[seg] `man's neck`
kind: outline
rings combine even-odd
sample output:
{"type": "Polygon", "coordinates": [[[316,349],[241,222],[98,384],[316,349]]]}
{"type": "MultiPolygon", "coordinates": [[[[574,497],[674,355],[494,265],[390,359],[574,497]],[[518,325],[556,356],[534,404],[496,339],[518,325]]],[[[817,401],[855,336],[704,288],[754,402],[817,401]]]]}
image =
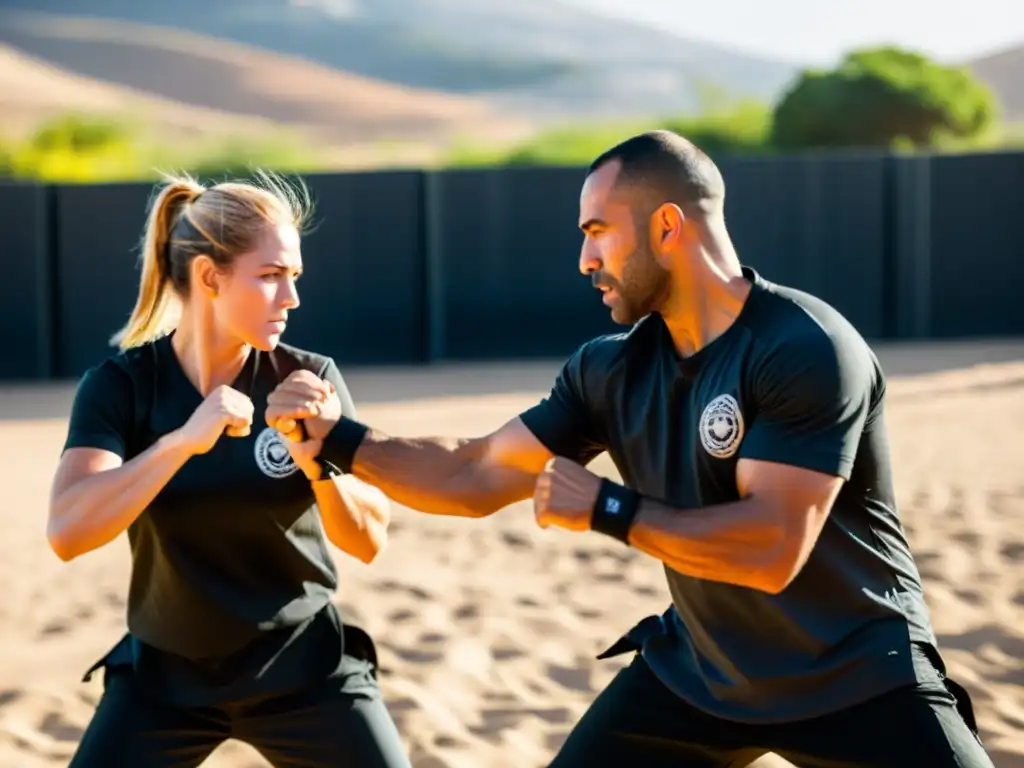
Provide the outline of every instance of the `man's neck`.
{"type": "Polygon", "coordinates": [[[703,261],[695,272],[686,279],[677,282],[673,287],[672,296],[660,312],[672,338],[675,348],[682,358],[692,356],[721,336],[736,320],[743,308],[752,288],[751,282],[743,274],[738,262],[733,259],[703,261]]]}

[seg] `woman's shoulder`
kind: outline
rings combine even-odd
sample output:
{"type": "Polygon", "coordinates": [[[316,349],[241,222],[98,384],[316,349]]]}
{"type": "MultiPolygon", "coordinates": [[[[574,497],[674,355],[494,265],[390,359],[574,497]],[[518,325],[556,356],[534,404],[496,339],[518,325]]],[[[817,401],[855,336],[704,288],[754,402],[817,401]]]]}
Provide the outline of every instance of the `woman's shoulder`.
{"type": "Polygon", "coordinates": [[[155,360],[155,342],[150,342],[139,346],[113,352],[93,365],[85,372],[84,377],[120,380],[126,382],[151,370],[155,360]]]}
{"type": "Polygon", "coordinates": [[[270,354],[276,359],[279,368],[286,368],[284,375],[294,370],[308,370],[322,376],[333,361],[331,357],[320,353],[283,343],[279,343],[270,354]]]}

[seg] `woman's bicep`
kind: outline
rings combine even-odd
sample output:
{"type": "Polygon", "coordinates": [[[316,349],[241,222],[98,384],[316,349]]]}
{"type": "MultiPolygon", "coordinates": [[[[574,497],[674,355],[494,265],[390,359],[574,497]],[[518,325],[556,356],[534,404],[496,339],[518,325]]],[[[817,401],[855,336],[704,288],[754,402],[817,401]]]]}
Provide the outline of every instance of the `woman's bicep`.
{"type": "Polygon", "coordinates": [[[53,481],[51,495],[51,505],[59,501],[60,497],[80,482],[99,473],[119,468],[123,465],[123,458],[118,454],[107,449],[88,447],[73,447],[66,450],[61,457],[53,481]]]}

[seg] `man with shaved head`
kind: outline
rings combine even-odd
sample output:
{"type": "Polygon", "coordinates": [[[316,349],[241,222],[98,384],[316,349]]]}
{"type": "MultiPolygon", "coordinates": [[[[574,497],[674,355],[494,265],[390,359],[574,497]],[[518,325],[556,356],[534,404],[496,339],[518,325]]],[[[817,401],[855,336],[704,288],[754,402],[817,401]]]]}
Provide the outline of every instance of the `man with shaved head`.
{"type": "Polygon", "coordinates": [[[564,364],[548,397],[489,435],[474,439],[394,438],[340,416],[326,419],[307,404],[320,396],[320,384],[300,372],[271,396],[268,422],[304,419],[311,437],[325,437],[324,457],[406,505],[428,513],[480,517],[532,496],[538,524],[614,538],[663,562],[672,602],[663,615],[645,618],[601,656],[633,652],[633,660],[595,700],[555,758],[551,768],[735,766],[772,751],[801,768],[993,768],[978,738],[968,695],[945,674],[918,573],[897,511],[884,416],[885,377],[869,345],[838,311],[811,295],[773,283],[740,262],[725,225],[725,183],[714,162],[684,137],[657,130],[627,139],[593,161],[582,187],[579,223],[584,235],[578,268],[600,290],[614,320],[631,328],[587,342],[564,364]],[[612,457],[625,483],[600,478],[584,467],[604,450],[612,457]]]}

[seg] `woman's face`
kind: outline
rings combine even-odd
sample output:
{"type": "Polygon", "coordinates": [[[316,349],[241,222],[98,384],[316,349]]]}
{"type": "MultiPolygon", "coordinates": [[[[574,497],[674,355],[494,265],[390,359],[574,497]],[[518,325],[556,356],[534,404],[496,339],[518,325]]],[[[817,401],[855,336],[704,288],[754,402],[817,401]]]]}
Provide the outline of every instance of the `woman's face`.
{"type": "Polygon", "coordinates": [[[269,351],[275,348],[284,332],[289,311],[299,306],[296,282],[302,271],[300,236],[293,225],[269,226],[254,250],[236,257],[230,270],[219,276],[217,293],[213,300],[213,307],[218,327],[231,336],[259,350],[269,351]]]}

